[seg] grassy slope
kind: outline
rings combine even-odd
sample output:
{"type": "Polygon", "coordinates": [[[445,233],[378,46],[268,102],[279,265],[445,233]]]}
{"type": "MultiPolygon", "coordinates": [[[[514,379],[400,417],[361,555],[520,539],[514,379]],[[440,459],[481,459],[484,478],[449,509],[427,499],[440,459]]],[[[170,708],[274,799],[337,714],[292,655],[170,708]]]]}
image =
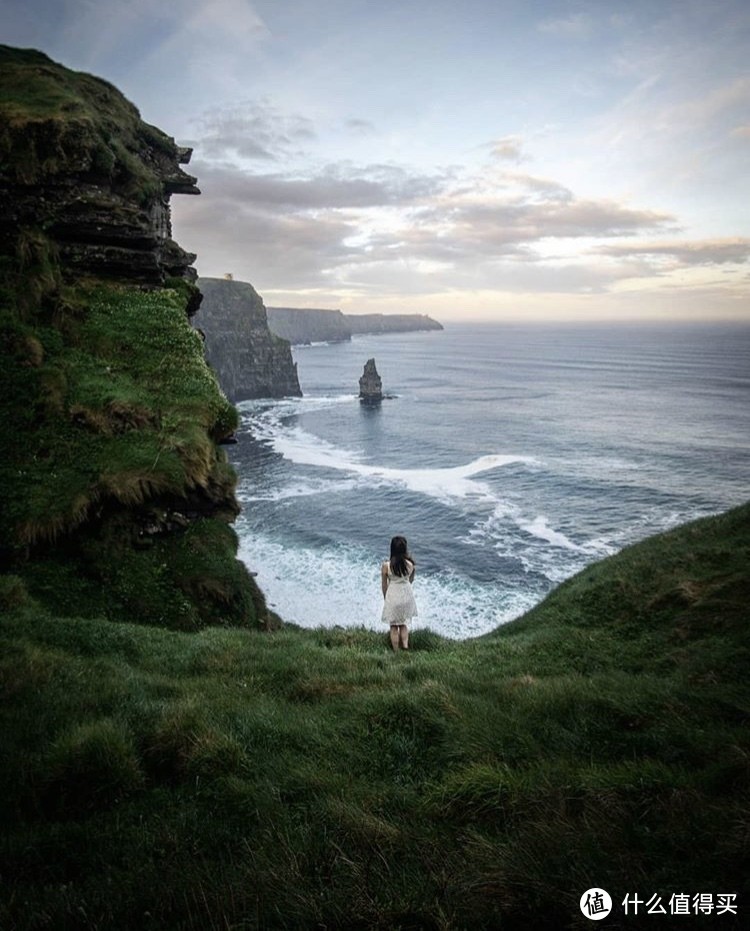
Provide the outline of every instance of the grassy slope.
{"type": "MultiPolygon", "coordinates": [[[[634,546],[574,577],[524,618],[474,642],[454,643],[416,631],[411,655],[389,655],[383,636],[359,630],[309,631],[287,629],[271,634],[212,629],[191,634],[47,615],[28,599],[20,582],[4,579],[2,637],[3,729],[6,753],[0,788],[8,823],[0,863],[7,889],[0,926],[30,928],[561,928],[589,926],[578,910],[578,897],[592,885],[604,886],[618,903],[625,894],[740,892],[740,915],[681,918],[689,927],[740,927],[746,916],[749,771],[748,608],[750,601],[750,505],[634,546]]],[[[608,927],[643,927],[618,911],[603,923],[608,927]]]]}

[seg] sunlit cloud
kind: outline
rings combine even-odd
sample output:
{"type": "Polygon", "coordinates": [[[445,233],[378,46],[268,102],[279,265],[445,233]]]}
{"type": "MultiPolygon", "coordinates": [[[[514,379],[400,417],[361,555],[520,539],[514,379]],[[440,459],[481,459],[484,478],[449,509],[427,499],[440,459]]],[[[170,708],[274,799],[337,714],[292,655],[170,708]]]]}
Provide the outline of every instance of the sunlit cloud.
{"type": "Polygon", "coordinates": [[[551,314],[650,312],[699,315],[701,305],[748,317],[747,163],[750,99],[746,44],[750,7],[742,0],[709,4],[677,0],[623,5],[612,0],[571,4],[483,3],[466,7],[416,0],[412,4],[312,3],[302,0],[176,0],[171,6],[151,0],[3,0],[3,42],[39,48],[70,67],[93,72],[118,85],[150,121],[195,150],[190,170],[200,178],[201,198],[172,198],[174,235],[197,254],[201,275],[232,272],[290,303],[323,299],[399,311],[412,299],[440,311],[478,301],[486,314],[546,307],[551,314]]]}

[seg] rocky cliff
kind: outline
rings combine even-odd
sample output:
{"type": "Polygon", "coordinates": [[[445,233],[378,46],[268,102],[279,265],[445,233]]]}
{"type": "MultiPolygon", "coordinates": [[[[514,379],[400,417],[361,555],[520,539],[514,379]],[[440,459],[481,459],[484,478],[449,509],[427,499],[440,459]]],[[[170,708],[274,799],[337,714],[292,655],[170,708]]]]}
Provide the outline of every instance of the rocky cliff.
{"type": "Polygon", "coordinates": [[[374,358],[369,358],[366,363],[363,370],[363,374],[359,380],[359,399],[364,403],[370,404],[379,402],[383,400],[382,385],[382,380],[377,370],[374,358]]]}
{"type": "Polygon", "coordinates": [[[352,334],[372,334],[443,330],[443,326],[427,315],[419,314],[366,314],[358,315],[345,315],[352,334]]]}
{"type": "Polygon", "coordinates": [[[252,624],[265,618],[264,600],[244,566],[235,559],[237,538],[229,525],[239,511],[234,492],[236,477],[218,443],[235,429],[237,417],[205,361],[202,341],[187,319],[199,302],[191,256],[172,240],[168,198],[174,193],[198,193],[194,179],[181,170],[190,153],[158,129],[142,122],[136,108],[107,82],[63,68],[39,52],[1,47],[0,52],[0,420],[4,447],[0,465],[0,559],[39,601],[62,614],[91,615],[191,629],[208,624],[252,624]]]}
{"type": "Polygon", "coordinates": [[[172,138],[141,120],[137,109],[106,81],[62,68],[42,53],[0,46],[1,99],[0,159],[0,254],[15,255],[20,240],[32,262],[43,251],[55,253],[60,271],[68,281],[84,274],[159,286],[169,277],[195,278],[190,267],[196,256],[185,252],[173,241],[168,200],[173,193],[199,194],[195,179],[179,167],[190,160],[191,150],[177,146],[172,138]]]}
{"type": "Polygon", "coordinates": [[[426,330],[443,330],[442,325],[426,315],[416,314],[391,315],[377,314],[358,315],[344,314],[338,310],[285,308],[267,307],[269,325],[273,332],[297,345],[317,342],[350,341],[353,334],[374,334],[421,331],[426,330]]]}
{"type": "Polygon", "coordinates": [[[206,355],[217,374],[221,386],[232,401],[269,397],[301,396],[296,366],[292,359],[289,342],[270,331],[265,307],[261,298],[250,284],[229,279],[201,278],[198,283],[204,299],[192,322],[205,335],[206,355]]]}
{"type": "Polygon", "coordinates": [[[351,337],[351,329],[344,314],[338,310],[316,309],[304,309],[267,307],[269,326],[274,333],[294,344],[306,344],[316,342],[332,342],[349,341],[351,337]]]}

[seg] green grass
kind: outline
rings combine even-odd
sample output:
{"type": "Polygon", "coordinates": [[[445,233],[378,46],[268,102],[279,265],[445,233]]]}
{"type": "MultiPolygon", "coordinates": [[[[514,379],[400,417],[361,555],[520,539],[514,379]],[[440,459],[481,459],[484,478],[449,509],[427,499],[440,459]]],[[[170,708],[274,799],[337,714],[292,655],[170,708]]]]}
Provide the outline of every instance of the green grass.
{"type": "MultiPolygon", "coordinates": [[[[410,654],[391,655],[381,634],[355,629],[250,633],[212,628],[192,634],[48,614],[35,603],[16,576],[0,584],[4,751],[0,782],[7,826],[0,861],[7,888],[0,925],[21,928],[168,928],[577,928],[586,926],[577,899],[592,884],[605,887],[618,905],[626,893],[738,892],[741,916],[685,917],[690,927],[742,927],[748,892],[745,866],[750,825],[750,697],[747,687],[750,505],[634,546],[570,579],[527,616],[480,639],[459,643],[415,630],[410,654]]],[[[607,927],[640,927],[619,910],[606,920],[607,927]]]]}
{"type": "Polygon", "coordinates": [[[143,148],[151,147],[172,157],[176,151],[175,141],[156,128],[142,122],[137,109],[106,81],[84,73],[71,71],[55,63],[41,52],[0,45],[0,176],[14,183],[33,185],[75,171],[82,175],[107,179],[115,189],[132,194],[135,200],[144,203],[161,191],[161,183],[157,173],[142,157],[143,148]]]}
{"type": "Polygon", "coordinates": [[[236,538],[226,523],[236,515],[235,475],[216,443],[236,426],[237,416],[205,362],[201,339],[190,326],[185,313],[186,294],[169,289],[144,292],[134,288],[98,285],[67,292],[70,309],[57,321],[40,308],[32,319],[22,320],[8,301],[0,316],[5,363],[0,374],[0,413],[4,436],[11,438],[0,465],[2,550],[36,596],[62,614],[92,614],[157,623],[182,629],[196,629],[206,623],[255,623],[267,614],[263,600],[243,566],[235,560],[236,538]]]}
{"type": "Polygon", "coordinates": [[[236,556],[236,538],[227,524],[236,517],[235,475],[218,444],[237,426],[237,416],[205,361],[202,341],[187,319],[195,309],[197,289],[184,280],[169,278],[166,287],[148,291],[129,283],[102,283],[63,267],[53,233],[61,203],[74,193],[110,213],[112,224],[131,228],[134,215],[159,204],[174,180],[179,153],[173,139],[141,121],[137,110],[110,83],[67,69],[38,52],[0,46],[0,185],[12,190],[17,228],[7,227],[0,243],[0,426],[4,442],[0,468],[0,561],[18,576],[37,601],[61,615],[95,616],[193,630],[208,624],[255,626],[274,623],[260,592],[236,556]]]}
{"type": "MultiPolygon", "coordinates": [[[[219,390],[187,318],[196,296],[184,281],[156,291],[64,279],[56,248],[41,226],[22,229],[0,256],[0,420],[5,445],[0,463],[0,729],[0,927],[16,931],[270,929],[508,929],[585,927],[577,899],[591,885],[604,886],[618,904],[626,893],[738,892],[741,916],[683,919],[691,927],[740,927],[746,923],[750,755],[748,732],[750,505],[635,546],[568,581],[526,617],[480,639],[459,644],[416,630],[410,654],[391,655],[383,633],[280,628],[236,554],[234,475],[217,443],[236,426],[236,413],[219,390]]],[[[0,182],[40,186],[71,174],[113,191],[136,211],[163,190],[154,163],[175,157],[174,141],[145,124],[111,84],[65,70],[40,53],[0,46],[0,182]]],[[[638,927],[616,912],[607,927],[638,927]]]]}

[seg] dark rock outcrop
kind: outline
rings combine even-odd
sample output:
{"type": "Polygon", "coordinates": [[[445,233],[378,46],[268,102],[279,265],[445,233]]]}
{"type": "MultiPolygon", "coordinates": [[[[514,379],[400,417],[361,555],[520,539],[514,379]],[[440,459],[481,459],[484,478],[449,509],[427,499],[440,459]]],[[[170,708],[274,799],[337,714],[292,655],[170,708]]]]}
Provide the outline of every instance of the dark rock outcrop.
{"type": "Polygon", "coordinates": [[[207,359],[214,369],[225,393],[234,402],[255,398],[272,397],[301,396],[296,365],[293,361],[289,342],[270,331],[265,307],[261,298],[250,284],[229,279],[201,278],[197,283],[204,297],[201,305],[192,322],[204,334],[207,359]]]}
{"type": "Polygon", "coordinates": [[[377,371],[374,357],[367,360],[364,367],[363,374],[359,380],[359,397],[361,402],[370,404],[379,402],[383,400],[382,381],[377,371]]]}
{"type": "Polygon", "coordinates": [[[63,275],[70,280],[85,274],[160,287],[169,276],[195,280],[194,255],[183,250],[172,238],[169,203],[172,193],[199,194],[195,179],[179,167],[189,161],[192,149],[177,146],[175,140],[141,120],[137,109],[106,81],[62,68],[41,52],[0,46],[0,79],[5,100],[17,95],[23,105],[7,111],[0,122],[0,255],[15,255],[20,237],[42,229],[47,251],[54,251],[63,275]]]}
{"type": "Polygon", "coordinates": [[[443,330],[442,325],[428,316],[419,314],[401,314],[397,315],[371,314],[362,315],[344,314],[340,310],[285,308],[267,307],[269,325],[272,331],[295,345],[323,342],[350,341],[353,334],[377,334],[434,330],[443,330]]]}

